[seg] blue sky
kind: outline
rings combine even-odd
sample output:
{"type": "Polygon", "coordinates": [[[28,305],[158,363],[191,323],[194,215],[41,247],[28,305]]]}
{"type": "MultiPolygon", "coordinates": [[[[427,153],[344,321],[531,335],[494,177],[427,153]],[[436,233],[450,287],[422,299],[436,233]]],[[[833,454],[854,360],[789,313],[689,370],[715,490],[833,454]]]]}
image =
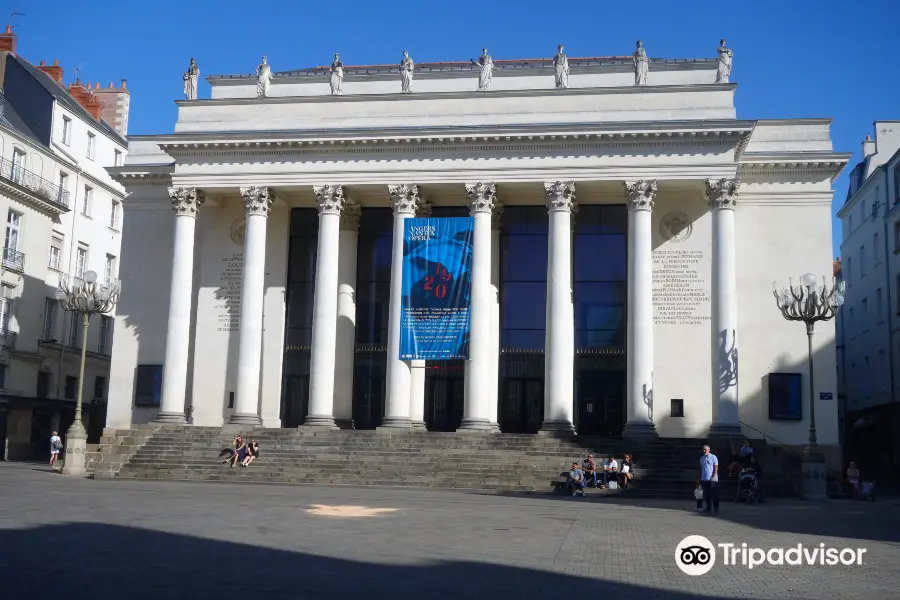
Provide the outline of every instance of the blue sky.
{"type": "MultiPolygon", "coordinates": [[[[76,9],[61,0],[16,0],[4,3],[7,10],[27,13],[15,19],[20,54],[33,62],[60,60],[67,82],[73,81],[77,66],[83,81],[115,82],[126,77],[131,93],[130,134],[171,132],[176,115],[175,99],[183,97],[181,76],[191,56],[196,56],[203,77],[210,74],[252,72],[264,53],[277,72],[329,63],[333,52],[340,52],[345,64],[395,63],[406,48],[417,62],[468,59],[487,46],[495,59],[552,56],[558,43],[564,43],[569,56],[625,55],[631,53],[635,40],[642,39],[652,58],[712,57],[719,38],[724,36],[736,53],[732,81],[739,83],[736,100],[738,118],[831,117],[835,151],[854,151],[853,163],[859,159],[861,143],[876,119],[900,119],[900,34],[900,4],[895,0],[842,1],[756,0],[749,2],[721,1],[566,2],[445,0],[241,2],[230,0],[83,2],[76,9]]],[[[849,167],[836,183],[835,210],[845,199],[849,167]]],[[[836,256],[841,226],[836,220],[834,234],[836,256]]],[[[199,95],[209,96],[204,81],[199,95]]]]}

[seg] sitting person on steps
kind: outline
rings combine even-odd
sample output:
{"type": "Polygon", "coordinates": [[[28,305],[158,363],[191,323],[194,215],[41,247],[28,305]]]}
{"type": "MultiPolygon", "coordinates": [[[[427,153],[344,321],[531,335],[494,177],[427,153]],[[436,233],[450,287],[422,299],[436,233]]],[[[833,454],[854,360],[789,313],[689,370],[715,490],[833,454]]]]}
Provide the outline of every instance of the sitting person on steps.
{"type": "Polygon", "coordinates": [[[251,438],[250,442],[247,447],[247,454],[242,462],[242,466],[247,467],[254,460],[259,457],[260,453],[258,444],[255,438],[251,438]]]}
{"type": "Polygon", "coordinates": [[[239,461],[242,462],[246,458],[247,452],[247,444],[241,435],[237,435],[232,444],[234,447],[234,452],[230,466],[233,468],[239,461]]]}
{"type": "Polygon", "coordinates": [[[584,496],[585,481],[583,472],[579,467],[577,463],[573,462],[568,476],[567,487],[571,492],[573,497],[579,492],[584,496]]]}
{"type": "Polygon", "coordinates": [[[633,480],[634,476],[634,468],[631,454],[625,454],[624,458],[620,467],[619,480],[620,478],[620,486],[623,490],[627,489],[629,481],[633,480]]]}

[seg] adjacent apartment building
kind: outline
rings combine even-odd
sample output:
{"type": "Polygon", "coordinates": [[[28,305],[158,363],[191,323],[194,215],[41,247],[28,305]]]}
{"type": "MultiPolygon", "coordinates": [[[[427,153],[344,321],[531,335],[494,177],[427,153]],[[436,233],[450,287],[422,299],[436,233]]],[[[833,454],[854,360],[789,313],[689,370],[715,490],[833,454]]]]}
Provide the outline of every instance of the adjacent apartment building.
{"type": "Polygon", "coordinates": [[[846,300],[838,316],[837,330],[838,352],[838,378],[843,417],[843,441],[846,459],[859,462],[863,475],[873,476],[878,480],[900,483],[900,412],[897,401],[900,384],[900,250],[900,121],[880,121],[875,123],[875,139],[868,135],[863,143],[863,159],[852,171],[846,203],[838,212],[843,232],[840,267],[841,276],[846,285],[846,300]]]}
{"type": "Polygon", "coordinates": [[[5,223],[0,283],[0,451],[9,461],[46,455],[50,431],[66,432],[73,419],[82,346],[87,354],[84,384],[85,420],[90,436],[97,438],[104,424],[113,324],[112,316],[95,317],[84,340],[80,319],[64,311],[54,295],[61,275],[80,279],[88,269],[96,272],[101,281],[117,278],[121,239],[123,188],[109,177],[104,168],[123,164],[128,142],[101,117],[102,103],[78,81],[65,86],[60,65],[34,65],[16,54],[16,36],[9,27],[0,38],[0,214],[5,223]]]}

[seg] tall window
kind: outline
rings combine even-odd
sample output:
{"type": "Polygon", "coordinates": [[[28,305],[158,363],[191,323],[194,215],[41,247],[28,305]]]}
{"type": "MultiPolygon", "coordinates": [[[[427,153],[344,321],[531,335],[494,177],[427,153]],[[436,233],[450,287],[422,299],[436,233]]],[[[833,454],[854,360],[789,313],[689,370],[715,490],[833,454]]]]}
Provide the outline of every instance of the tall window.
{"type": "Polygon", "coordinates": [[[36,395],[37,398],[46,398],[49,396],[50,382],[50,378],[51,374],[49,372],[41,371],[38,373],[36,395]]]}
{"type": "Polygon", "coordinates": [[[13,153],[10,177],[15,183],[21,183],[25,166],[26,155],[24,151],[14,147],[13,153]]]}
{"type": "Polygon", "coordinates": [[[82,209],[82,215],[87,217],[91,216],[92,209],[93,193],[93,189],[89,186],[85,185],[84,190],[84,195],[82,209]]]}
{"type": "Polygon", "coordinates": [[[548,248],[547,240],[548,230],[547,208],[540,206],[507,206],[504,213],[500,238],[501,248],[500,288],[501,298],[501,347],[519,352],[545,349],[547,264],[548,248]]]}
{"type": "Polygon", "coordinates": [[[72,123],[71,119],[63,115],[62,133],[61,138],[62,143],[66,145],[70,144],[71,135],[72,123]]]}
{"type": "Polygon", "coordinates": [[[576,348],[625,347],[625,305],[627,297],[626,276],[626,250],[627,212],[624,205],[583,205],[579,207],[578,224],[574,238],[574,284],[576,348]]]}
{"type": "Polygon", "coordinates": [[[117,231],[119,218],[118,213],[119,213],[120,203],[114,200],[113,200],[111,204],[110,221],[109,227],[117,231]]]}
{"type": "Polygon", "coordinates": [[[115,151],[114,149],[114,166],[119,167],[117,166],[122,166],[122,152],[116,149],[115,151]]]}
{"type": "Polygon", "coordinates": [[[76,259],[75,272],[75,276],[78,278],[83,279],[87,261],[87,248],[79,246],[77,250],[76,259]]]}
{"type": "Polygon", "coordinates": [[[51,240],[51,244],[49,250],[49,260],[48,265],[51,269],[60,270],[62,249],[63,247],[63,238],[59,234],[54,234],[51,240]]]}
{"type": "Polygon", "coordinates": [[[873,264],[877,265],[880,261],[879,240],[879,235],[877,232],[873,234],[873,264]]]}
{"type": "Polygon", "coordinates": [[[0,288],[0,316],[0,333],[7,333],[11,331],[12,312],[14,291],[14,287],[4,283],[0,288]]]}
{"type": "Polygon", "coordinates": [[[866,268],[865,247],[864,245],[859,248],[859,253],[860,275],[862,278],[866,273],[866,268]]]}
{"type": "Polygon", "coordinates": [[[101,315],[99,337],[98,352],[102,354],[109,354],[108,348],[110,332],[112,325],[112,318],[105,315],[101,315]]]}
{"type": "Polygon", "coordinates": [[[898,305],[897,308],[897,314],[900,314],[900,275],[899,273],[896,277],[896,293],[898,305]]]}
{"type": "Polygon", "coordinates": [[[11,259],[6,254],[17,252],[18,248],[20,233],[21,214],[10,209],[8,213],[6,234],[4,248],[7,252],[5,253],[4,258],[6,260],[11,259]]]}
{"type": "Polygon", "coordinates": [[[93,399],[101,399],[105,398],[106,384],[106,376],[96,376],[95,379],[94,392],[93,399]]]}
{"type": "Polygon", "coordinates": [[[876,291],[876,309],[877,321],[881,322],[883,320],[882,311],[883,308],[882,303],[882,291],[880,287],[876,291]]]}
{"type": "MultiPolygon", "coordinates": [[[[357,343],[376,345],[380,347],[387,343],[390,288],[390,270],[392,235],[392,214],[390,209],[376,208],[363,208],[359,234],[359,259],[357,265],[357,282],[358,306],[367,307],[357,313],[357,343]]],[[[292,256],[292,264],[302,269],[303,276],[312,282],[315,270],[314,264],[304,265],[299,254],[292,256]]],[[[301,253],[305,251],[299,244],[309,244],[312,248],[317,242],[317,237],[313,234],[301,239],[292,240],[292,252],[301,253]]],[[[312,323],[304,313],[304,326],[312,323]]],[[[298,269],[293,277],[299,277],[301,273],[298,269]]],[[[298,231],[300,223],[296,223],[298,231]]]]}
{"type": "Polygon", "coordinates": [[[92,160],[94,159],[95,151],[96,136],[92,133],[88,132],[87,135],[87,147],[86,154],[87,158],[92,160]]]}
{"type": "Polygon", "coordinates": [[[853,233],[853,216],[852,214],[848,214],[848,235],[853,233]]]}
{"type": "Polygon", "coordinates": [[[116,257],[107,253],[106,257],[105,268],[105,277],[104,281],[108,283],[112,281],[115,275],[115,267],[116,257]]]}
{"type": "Polygon", "coordinates": [[[894,253],[900,253],[900,220],[894,222],[894,253]]]}
{"type": "Polygon", "coordinates": [[[894,203],[900,202],[900,163],[894,169],[894,186],[895,196],[894,203]]]}
{"type": "Polygon", "coordinates": [[[80,319],[78,313],[72,312],[70,317],[69,346],[74,347],[79,347],[79,334],[81,327],[80,319]]]}
{"type": "Polygon", "coordinates": [[[851,270],[852,266],[852,258],[848,257],[846,261],[846,280],[848,285],[852,285],[852,274],[851,270]]]}
{"type": "Polygon", "coordinates": [[[68,174],[61,171],[59,174],[59,181],[60,201],[65,200],[64,204],[68,205],[68,200],[67,196],[68,188],[68,181],[69,179],[68,174]]]}
{"type": "Polygon", "coordinates": [[[56,311],[58,301],[53,298],[46,298],[45,303],[44,320],[41,340],[49,340],[54,339],[54,330],[56,311]]]}
{"type": "Polygon", "coordinates": [[[73,376],[65,376],[65,385],[64,394],[66,399],[72,400],[76,399],[78,378],[73,376]]]}

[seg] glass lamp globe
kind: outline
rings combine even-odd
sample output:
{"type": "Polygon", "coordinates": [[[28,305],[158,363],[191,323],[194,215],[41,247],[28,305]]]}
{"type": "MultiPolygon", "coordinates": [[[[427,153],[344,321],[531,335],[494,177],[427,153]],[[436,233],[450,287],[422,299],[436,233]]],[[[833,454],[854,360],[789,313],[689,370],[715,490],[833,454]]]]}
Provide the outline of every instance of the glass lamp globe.
{"type": "Polygon", "coordinates": [[[95,271],[90,270],[85,272],[83,278],[86,283],[91,284],[95,283],[97,279],[97,275],[95,271]]]}
{"type": "Polygon", "coordinates": [[[801,282],[804,287],[810,288],[815,286],[817,282],[817,276],[812,273],[807,273],[801,276],[801,282]]]}

